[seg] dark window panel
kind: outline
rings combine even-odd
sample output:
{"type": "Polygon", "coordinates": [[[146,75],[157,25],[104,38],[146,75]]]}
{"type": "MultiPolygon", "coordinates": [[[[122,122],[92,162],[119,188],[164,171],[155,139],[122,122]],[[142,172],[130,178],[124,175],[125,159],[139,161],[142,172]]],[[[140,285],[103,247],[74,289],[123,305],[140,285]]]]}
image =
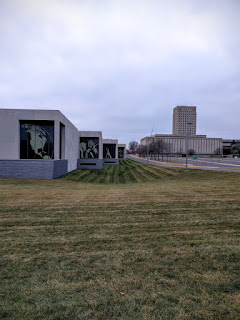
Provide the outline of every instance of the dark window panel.
{"type": "Polygon", "coordinates": [[[103,158],[116,158],[116,144],[103,144],[103,158]]]}
{"type": "Polygon", "coordinates": [[[124,147],[118,147],[118,158],[120,159],[124,158],[124,147]]]}
{"type": "Polygon", "coordinates": [[[54,159],[54,121],[38,121],[20,120],[20,159],[54,159]]]}
{"type": "Polygon", "coordinates": [[[97,137],[80,137],[80,153],[79,157],[82,158],[99,158],[99,138],[97,137]]]}

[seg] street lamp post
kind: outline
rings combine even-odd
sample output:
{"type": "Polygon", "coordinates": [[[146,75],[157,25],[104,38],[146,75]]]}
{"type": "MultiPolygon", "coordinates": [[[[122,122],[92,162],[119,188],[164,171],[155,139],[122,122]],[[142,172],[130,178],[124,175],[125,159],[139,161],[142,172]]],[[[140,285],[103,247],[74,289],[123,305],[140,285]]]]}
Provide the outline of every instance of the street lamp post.
{"type": "Polygon", "coordinates": [[[147,166],[149,163],[149,137],[147,137],[147,166]]]}
{"type": "MultiPolygon", "coordinates": [[[[147,164],[148,164],[149,150],[149,139],[150,137],[147,137],[147,164]]],[[[152,137],[152,135],[154,127],[153,125],[151,133],[151,139],[152,137]]],[[[150,140],[152,141],[152,139],[150,140]]]]}
{"type": "Polygon", "coordinates": [[[187,127],[186,142],[186,170],[188,167],[188,155],[189,141],[188,131],[189,129],[189,125],[194,124],[190,122],[187,123],[187,127]]]}
{"type": "MultiPolygon", "coordinates": [[[[146,139],[147,147],[147,166],[149,163],[149,137],[146,137],[147,141],[146,139]]],[[[151,132],[151,138],[152,136],[152,132],[153,134],[154,125],[151,132]]]]}

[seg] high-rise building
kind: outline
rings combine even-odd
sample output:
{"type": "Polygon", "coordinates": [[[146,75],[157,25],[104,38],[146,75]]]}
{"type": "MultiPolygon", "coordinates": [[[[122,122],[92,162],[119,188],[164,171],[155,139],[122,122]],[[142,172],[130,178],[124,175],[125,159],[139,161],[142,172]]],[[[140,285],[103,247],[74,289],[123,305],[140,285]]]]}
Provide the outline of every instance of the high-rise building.
{"type": "Polygon", "coordinates": [[[194,106],[176,106],[173,110],[173,122],[172,133],[175,135],[186,135],[187,133],[190,135],[196,135],[196,107],[194,106]]]}

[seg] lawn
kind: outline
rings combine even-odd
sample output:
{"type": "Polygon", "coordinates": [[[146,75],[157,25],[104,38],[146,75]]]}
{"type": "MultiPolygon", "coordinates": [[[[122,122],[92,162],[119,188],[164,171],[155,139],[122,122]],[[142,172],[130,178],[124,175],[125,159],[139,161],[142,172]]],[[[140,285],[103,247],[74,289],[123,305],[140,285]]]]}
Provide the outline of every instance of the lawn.
{"type": "Polygon", "coordinates": [[[240,274],[239,270],[240,252],[239,248],[240,174],[234,173],[154,167],[129,161],[122,161],[120,167],[108,167],[101,171],[87,170],[76,171],[58,180],[46,180],[0,179],[0,212],[1,229],[0,249],[1,253],[0,266],[1,280],[0,319],[133,319],[240,319],[240,313],[240,274]]]}

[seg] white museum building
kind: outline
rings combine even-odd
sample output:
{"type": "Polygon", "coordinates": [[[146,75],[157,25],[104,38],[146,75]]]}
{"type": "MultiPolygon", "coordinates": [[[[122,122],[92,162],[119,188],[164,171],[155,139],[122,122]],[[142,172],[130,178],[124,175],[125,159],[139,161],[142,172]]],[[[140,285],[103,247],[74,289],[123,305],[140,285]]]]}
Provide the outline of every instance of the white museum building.
{"type": "Polygon", "coordinates": [[[118,140],[108,139],[103,139],[101,131],[80,131],[58,110],[1,109],[0,110],[0,178],[22,178],[45,179],[52,179],[57,178],[71,171],[78,169],[103,169],[104,165],[119,165],[119,159],[126,159],[126,145],[118,145],[118,140]]]}

